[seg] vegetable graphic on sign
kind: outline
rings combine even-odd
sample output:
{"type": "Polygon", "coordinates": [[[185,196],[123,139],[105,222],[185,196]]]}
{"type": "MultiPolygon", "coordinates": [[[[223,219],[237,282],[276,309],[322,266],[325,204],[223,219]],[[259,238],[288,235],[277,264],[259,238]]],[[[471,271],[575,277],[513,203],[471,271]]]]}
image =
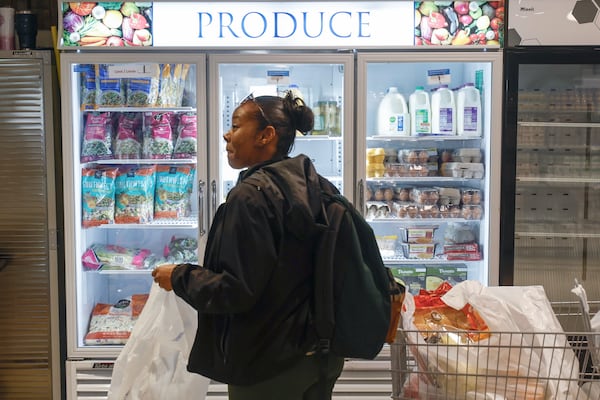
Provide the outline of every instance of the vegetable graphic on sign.
{"type": "Polygon", "coordinates": [[[63,4],[63,46],[113,46],[117,47],[132,46],[152,46],[151,24],[152,20],[152,3],[148,2],[69,2],[63,4]]]}
{"type": "Polygon", "coordinates": [[[500,45],[503,40],[504,18],[504,1],[415,1],[415,45],[500,45]]]}

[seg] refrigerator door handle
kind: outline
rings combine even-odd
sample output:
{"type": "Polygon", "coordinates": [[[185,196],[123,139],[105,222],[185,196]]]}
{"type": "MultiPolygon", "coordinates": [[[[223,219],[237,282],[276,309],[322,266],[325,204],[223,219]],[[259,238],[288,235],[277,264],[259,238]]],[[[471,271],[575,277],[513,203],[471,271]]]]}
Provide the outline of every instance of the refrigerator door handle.
{"type": "Polygon", "coordinates": [[[363,179],[360,179],[357,184],[357,196],[359,207],[359,209],[362,215],[362,210],[364,210],[364,184],[363,179]]]}
{"type": "Polygon", "coordinates": [[[203,180],[199,180],[198,185],[198,205],[200,224],[199,234],[201,237],[205,235],[206,231],[205,223],[204,206],[204,198],[205,194],[204,190],[205,186],[205,182],[203,180]]]}
{"type": "Polygon", "coordinates": [[[211,197],[212,203],[212,211],[211,216],[213,216],[216,214],[217,204],[217,185],[215,180],[214,179],[211,183],[212,199],[211,197]]]}

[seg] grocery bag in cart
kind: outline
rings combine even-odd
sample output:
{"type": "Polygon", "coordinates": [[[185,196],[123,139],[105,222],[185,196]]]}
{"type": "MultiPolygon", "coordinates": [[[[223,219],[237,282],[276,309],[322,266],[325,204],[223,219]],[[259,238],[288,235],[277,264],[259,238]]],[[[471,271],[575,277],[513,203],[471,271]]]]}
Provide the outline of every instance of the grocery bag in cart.
{"type": "Polygon", "coordinates": [[[416,398],[423,399],[515,399],[575,399],[578,387],[579,364],[541,286],[513,287],[486,287],[475,281],[464,281],[453,287],[447,287],[447,291],[439,296],[439,308],[417,306],[420,302],[419,296],[406,295],[402,313],[404,337],[409,353],[414,359],[412,366],[399,370],[405,376],[402,399],[416,398]]]}

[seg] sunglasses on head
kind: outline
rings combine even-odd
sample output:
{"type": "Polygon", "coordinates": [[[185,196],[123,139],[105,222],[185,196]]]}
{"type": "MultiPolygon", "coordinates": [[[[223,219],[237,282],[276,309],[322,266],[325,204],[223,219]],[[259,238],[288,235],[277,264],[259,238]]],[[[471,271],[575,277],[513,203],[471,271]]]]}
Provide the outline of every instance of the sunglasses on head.
{"type": "Polygon", "coordinates": [[[251,93],[243,99],[240,103],[240,106],[248,102],[251,102],[256,105],[259,110],[261,117],[266,124],[266,126],[271,125],[273,125],[269,119],[266,115],[263,109],[259,103],[256,100],[253,94],[254,93],[251,93]]]}

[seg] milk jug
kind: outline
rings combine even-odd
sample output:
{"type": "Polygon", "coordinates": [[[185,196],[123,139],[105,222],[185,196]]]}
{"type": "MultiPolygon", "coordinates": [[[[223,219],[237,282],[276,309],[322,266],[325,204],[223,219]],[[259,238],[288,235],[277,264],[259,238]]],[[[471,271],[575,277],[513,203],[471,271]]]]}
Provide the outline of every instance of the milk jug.
{"type": "Polygon", "coordinates": [[[455,103],[454,92],[445,85],[441,85],[438,89],[434,91],[431,97],[431,105],[432,115],[431,119],[432,125],[432,133],[446,135],[456,135],[456,107],[455,103]]]}
{"type": "Polygon", "coordinates": [[[457,97],[457,134],[464,136],[481,136],[482,132],[481,105],[480,91],[471,83],[466,83],[462,88],[458,90],[457,97]]]}
{"type": "Polygon", "coordinates": [[[393,135],[410,136],[410,117],[404,96],[398,92],[398,87],[390,87],[381,101],[379,105],[377,117],[377,135],[393,135]]]}
{"type": "Polygon", "coordinates": [[[422,86],[417,86],[415,91],[409,97],[409,106],[411,125],[411,135],[416,136],[431,133],[431,122],[430,117],[431,111],[430,106],[429,95],[422,86]]]}

